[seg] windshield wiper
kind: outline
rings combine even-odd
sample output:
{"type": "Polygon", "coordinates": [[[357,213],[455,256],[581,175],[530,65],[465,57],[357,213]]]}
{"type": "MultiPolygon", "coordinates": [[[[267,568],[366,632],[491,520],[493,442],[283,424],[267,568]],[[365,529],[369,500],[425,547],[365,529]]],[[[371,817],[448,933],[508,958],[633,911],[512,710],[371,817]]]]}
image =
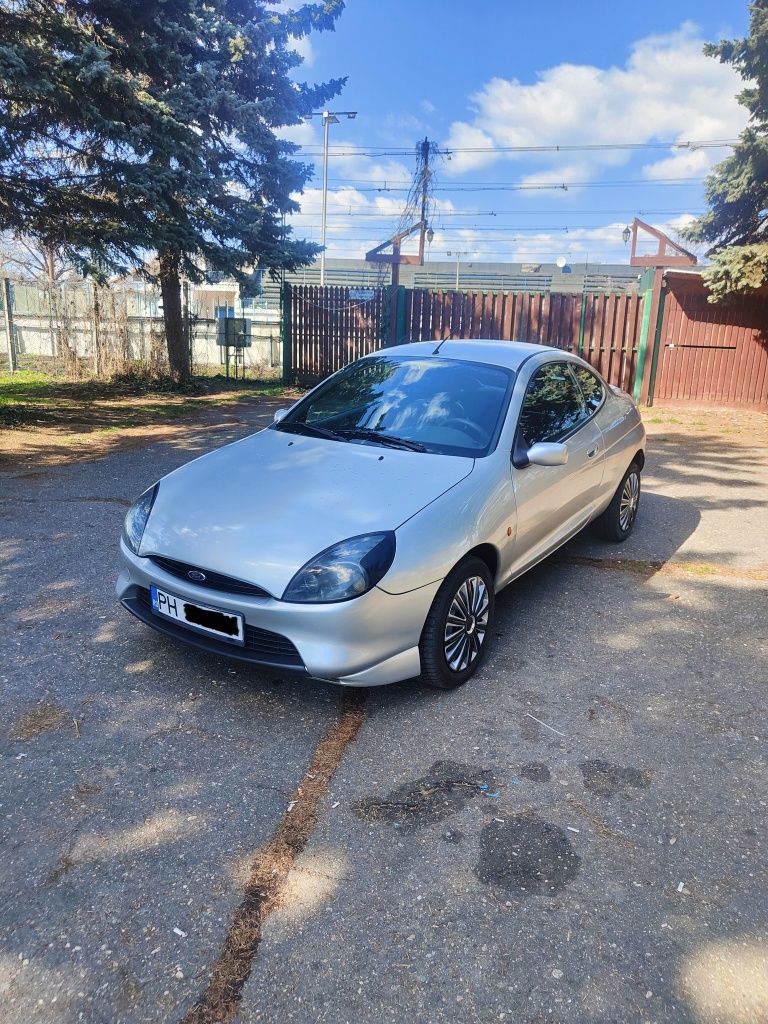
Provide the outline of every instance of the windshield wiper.
{"type": "Polygon", "coordinates": [[[292,421],[288,422],[282,421],[275,425],[277,430],[324,438],[338,441],[343,439],[341,435],[327,428],[313,424],[300,421],[292,421]]]}
{"type": "Polygon", "coordinates": [[[418,452],[428,452],[427,447],[419,442],[368,429],[360,428],[340,430],[337,435],[345,439],[358,440],[369,440],[389,447],[418,452]]]}

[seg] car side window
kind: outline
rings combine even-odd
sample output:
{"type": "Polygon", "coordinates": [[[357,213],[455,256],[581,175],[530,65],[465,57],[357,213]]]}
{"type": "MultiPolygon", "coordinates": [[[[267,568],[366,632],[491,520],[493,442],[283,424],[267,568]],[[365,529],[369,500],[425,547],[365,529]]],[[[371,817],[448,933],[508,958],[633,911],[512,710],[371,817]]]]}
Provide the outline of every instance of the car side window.
{"type": "Polygon", "coordinates": [[[602,403],[604,395],[604,387],[602,382],[594,373],[587,369],[574,364],[571,367],[578,382],[589,414],[596,412],[602,403]]]}
{"type": "Polygon", "coordinates": [[[555,442],[561,440],[589,416],[578,387],[566,363],[554,362],[541,367],[533,376],[524,399],[519,421],[519,428],[528,446],[541,442],[555,442]]]}

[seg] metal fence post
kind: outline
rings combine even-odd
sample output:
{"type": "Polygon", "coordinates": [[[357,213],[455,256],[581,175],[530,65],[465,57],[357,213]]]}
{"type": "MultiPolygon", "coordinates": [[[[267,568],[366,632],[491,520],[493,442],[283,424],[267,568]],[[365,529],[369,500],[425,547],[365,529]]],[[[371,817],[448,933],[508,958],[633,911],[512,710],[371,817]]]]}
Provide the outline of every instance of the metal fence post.
{"type": "Polygon", "coordinates": [[[667,288],[663,286],[659,295],[658,310],[654,338],[654,342],[648,389],[647,404],[650,408],[653,404],[661,337],[664,317],[664,312],[667,293],[667,288]]]}
{"type": "Polygon", "coordinates": [[[653,292],[652,287],[647,287],[643,294],[643,308],[638,345],[638,351],[633,384],[633,397],[636,403],[640,401],[641,396],[647,351],[653,292]]]}
{"type": "Polygon", "coordinates": [[[14,344],[14,331],[11,288],[9,279],[5,276],[2,283],[5,327],[6,332],[9,367],[10,372],[14,372],[17,368],[14,344]]]}
{"type": "Polygon", "coordinates": [[[92,283],[92,313],[93,317],[92,328],[92,333],[94,348],[94,373],[96,377],[100,377],[102,369],[101,348],[102,341],[100,329],[100,311],[98,289],[96,282],[92,283]]]}
{"type": "Polygon", "coordinates": [[[643,362],[642,373],[638,367],[637,379],[641,380],[639,391],[636,384],[634,390],[636,400],[651,405],[653,400],[653,385],[655,381],[656,367],[658,360],[658,342],[661,332],[661,324],[663,313],[664,268],[654,268],[650,293],[646,290],[646,297],[648,302],[647,315],[644,308],[643,324],[646,333],[641,338],[641,348],[643,352],[643,362]],[[650,365],[648,359],[648,342],[651,337],[653,331],[653,348],[651,354],[650,365]]]}
{"type": "Polygon", "coordinates": [[[291,353],[292,335],[291,312],[291,285],[284,281],[282,285],[280,301],[281,305],[281,316],[280,329],[282,353],[282,376],[283,382],[288,385],[291,381],[292,367],[291,353]]]}
{"type": "Polygon", "coordinates": [[[404,341],[406,309],[406,288],[400,285],[397,290],[396,326],[394,344],[399,344],[404,341]]]}
{"type": "Polygon", "coordinates": [[[188,350],[188,362],[190,375],[193,371],[194,361],[193,342],[193,338],[190,313],[190,286],[189,279],[182,279],[182,306],[183,328],[188,350]]]}
{"type": "Polygon", "coordinates": [[[586,322],[587,300],[587,293],[585,289],[582,292],[580,316],[578,340],[577,341],[577,355],[582,356],[586,322]]]}

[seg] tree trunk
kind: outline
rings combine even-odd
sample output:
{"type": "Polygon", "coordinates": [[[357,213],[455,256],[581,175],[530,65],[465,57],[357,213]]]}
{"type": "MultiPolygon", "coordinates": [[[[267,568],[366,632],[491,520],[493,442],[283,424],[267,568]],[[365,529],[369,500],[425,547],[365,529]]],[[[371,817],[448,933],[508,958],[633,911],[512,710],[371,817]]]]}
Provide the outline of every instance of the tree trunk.
{"type": "Polygon", "coordinates": [[[165,253],[160,255],[160,278],[164,323],[169,363],[172,377],[178,382],[185,382],[190,376],[190,361],[182,311],[181,286],[177,256],[173,253],[165,253]]]}

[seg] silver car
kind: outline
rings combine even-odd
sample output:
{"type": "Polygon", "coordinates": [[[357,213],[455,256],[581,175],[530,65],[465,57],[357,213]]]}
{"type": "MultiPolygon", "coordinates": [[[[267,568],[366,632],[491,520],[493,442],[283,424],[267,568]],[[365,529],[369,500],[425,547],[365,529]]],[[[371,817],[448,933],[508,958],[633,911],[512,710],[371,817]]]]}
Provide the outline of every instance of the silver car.
{"type": "Polygon", "coordinates": [[[604,538],[622,542],[631,534],[638,508],[646,436],[637,408],[629,396],[610,386],[583,360],[557,349],[532,344],[450,341],[395,346],[352,363],[317,386],[264,430],[201,457],[166,476],[144,493],[127,514],[120,548],[125,566],[117,584],[117,596],[129,611],[156,630],[192,646],[284,672],[290,670],[349,686],[371,686],[420,676],[431,685],[448,689],[465,682],[478,669],[491,639],[495,594],[593,521],[604,538]]]}

